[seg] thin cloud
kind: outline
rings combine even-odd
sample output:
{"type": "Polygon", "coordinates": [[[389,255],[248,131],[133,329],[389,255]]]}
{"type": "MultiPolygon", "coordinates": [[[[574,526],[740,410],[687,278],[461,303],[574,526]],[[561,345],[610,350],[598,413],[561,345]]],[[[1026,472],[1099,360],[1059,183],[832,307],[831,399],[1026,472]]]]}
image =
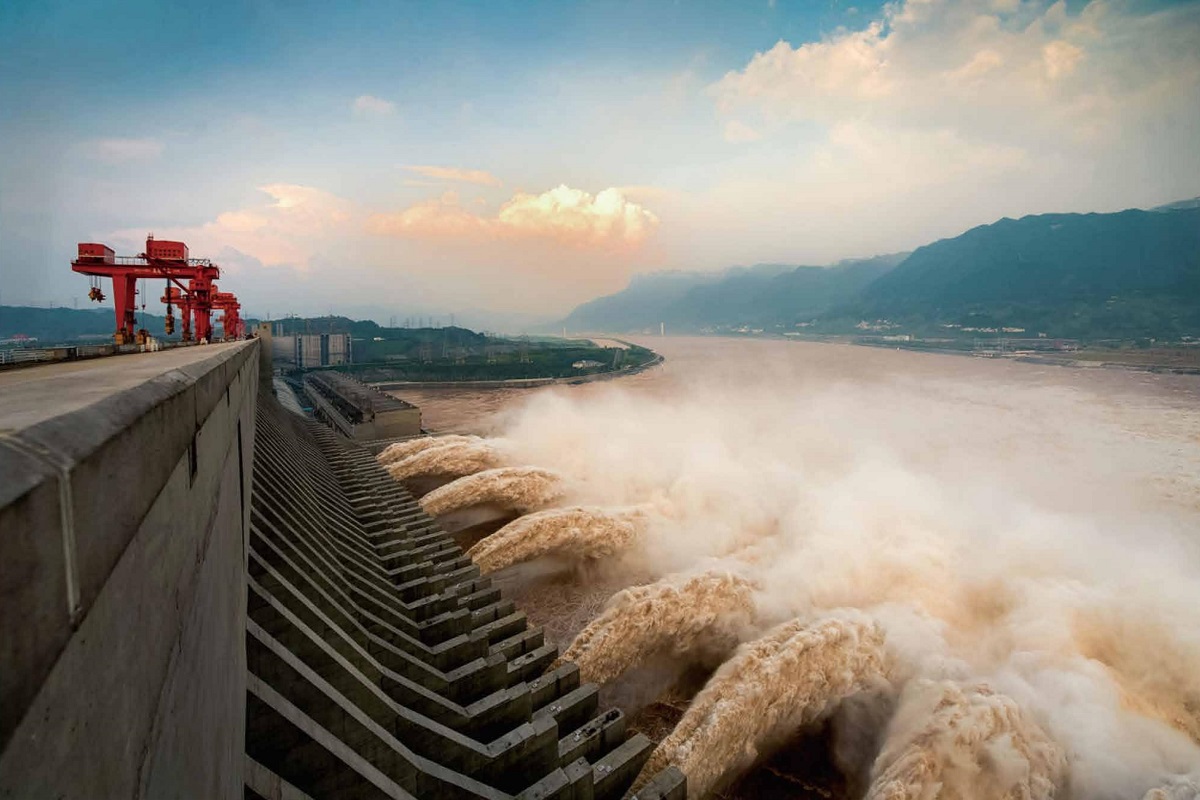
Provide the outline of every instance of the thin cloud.
{"type": "Polygon", "coordinates": [[[434,180],[466,183],[484,186],[500,187],[503,181],[490,173],[483,170],[436,166],[432,165],[403,165],[403,169],[434,180]]]}
{"type": "Polygon", "coordinates": [[[361,95],[353,101],[352,109],[356,115],[365,116],[385,116],[395,114],[396,106],[393,102],[371,95],[361,95]]]}
{"type": "Polygon", "coordinates": [[[734,119],[727,122],[725,126],[723,134],[726,141],[732,143],[746,143],[759,140],[761,136],[757,131],[748,125],[738,120],[734,119]]]}
{"type": "Polygon", "coordinates": [[[163,152],[166,146],[160,139],[148,138],[110,138],[102,139],[91,142],[88,148],[93,157],[109,163],[119,163],[157,159],[163,152]]]}
{"type": "Polygon", "coordinates": [[[1072,15],[1062,3],[1015,4],[990,0],[911,0],[885,6],[881,16],[862,30],[842,30],[822,40],[793,45],[783,41],[753,57],[742,69],[730,72],[709,89],[729,121],[726,131],[738,130],[737,113],[749,110],[775,122],[858,123],[935,131],[951,128],[967,139],[992,143],[1073,146],[1097,138],[1115,138],[1145,125],[1144,107],[1175,115],[1195,103],[1200,58],[1194,46],[1200,31],[1200,12],[1186,7],[1139,15],[1119,5],[1095,2],[1072,15]]]}

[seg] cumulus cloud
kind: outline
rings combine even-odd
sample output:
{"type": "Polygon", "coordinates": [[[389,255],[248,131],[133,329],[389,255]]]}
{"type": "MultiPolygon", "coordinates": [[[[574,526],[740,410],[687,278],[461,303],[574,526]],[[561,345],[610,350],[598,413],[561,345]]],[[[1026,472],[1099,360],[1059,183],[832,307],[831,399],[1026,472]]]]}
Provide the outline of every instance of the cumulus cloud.
{"type": "Polygon", "coordinates": [[[367,230],[376,235],[397,237],[434,238],[540,239],[576,247],[627,248],[640,246],[656,229],[660,221],[652,212],[626,198],[618,188],[608,188],[595,195],[563,185],[538,194],[517,193],[502,205],[495,216],[482,216],[463,208],[456,193],[449,192],[437,199],[422,202],[396,213],[375,214],[368,219],[367,230]]]}
{"type": "MultiPolygon", "coordinates": [[[[308,270],[313,254],[331,237],[348,232],[355,207],[348,201],[318,188],[294,184],[278,183],[259,187],[259,191],[270,197],[272,201],[220,213],[213,219],[198,226],[179,227],[155,230],[159,238],[175,239],[187,242],[192,252],[199,257],[210,257],[221,252],[236,252],[248,258],[248,263],[270,267],[288,267],[302,271],[308,270]]],[[[116,241],[137,242],[144,238],[144,231],[126,230],[113,233],[116,241]]]]}
{"type": "Polygon", "coordinates": [[[1083,49],[1066,41],[1056,40],[1048,43],[1043,47],[1042,51],[1046,74],[1049,79],[1054,80],[1070,75],[1075,69],[1083,54],[1083,49]]]}
{"type": "Polygon", "coordinates": [[[303,271],[309,267],[312,255],[329,236],[347,232],[354,208],[350,202],[331,193],[314,187],[293,184],[275,183],[258,188],[274,201],[263,206],[220,214],[214,221],[205,224],[198,232],[198,240],[232,247],[257,259],[267,266],[289,266],[303,271]]]}
{"type": "Polygon", "coordinates": [[[1138,108],[1150,102],[1161,114],[1197,104],[1200,84],[1200,14],[1194,5],[1139,15],[1125,4],[1096,0],[1072,15],[1062,2],[997,2],[993,0],[910,0],[885,6],[882,17],[861,30],[840,31],[825,39],[795,46],[783,41],[753,57],[743,69],[728,73],[710,89],[725,114],[755,112],[775,122],[814,121],[831,125],[848,120],[932,130],[952,128],[965,138],[1047,144],[1045,137],[1056,137],[1059,143],[1090,141],[1103,131],[1119,136],[1123,124],[1136,124],[1138,108]]]}
{"type": "Polygon", "coordinates": [[[584,191],[562,185],[537,195],[518,193],[500,208],[498,219],[500,225],[520,234],[558,239],[569,243],[588,244],[620,243],[630,245],[638,245],[651,235],[659,222],[655,215],[639,205],[628,200],[615,188],[606,189],[594,196],[584,191]]]}
{"type": "Polygon", "coordinates": [[[357,97],[352,104],[352,110],[356,115],[365,116],[384,116],[394,114],[397,108],[393,102],[371,95],[364,94],[357,97]]]}
{"type": "Polygon", "coordinates": [[[268,207],[277,210],[276,221],[285,222],[295,231],[306,231],[323,230],[343,224],[350,218],[351,210],[350,202],[327,191],[313,187],[294,184],[275,183],[263,186],[258,189],[270,196],[275,201],[268,207]]]}
{"type": "Polygon", "coordinates": [[[485,186],[500,187],[502,183],[499,178],[483,170],[425,165],[404,165],[404,169],[430,179],[440,181],[459,182],[485,186]]]}
{"type": "Polygon", "coordinates": [[[120,163],[144,160],[151,160],[160,156],[165,149],[165,145],[161,140],[153,138],[106,138],[92,141],[88,147],[89,152],[97,159],[110,163],[120,163]]]}

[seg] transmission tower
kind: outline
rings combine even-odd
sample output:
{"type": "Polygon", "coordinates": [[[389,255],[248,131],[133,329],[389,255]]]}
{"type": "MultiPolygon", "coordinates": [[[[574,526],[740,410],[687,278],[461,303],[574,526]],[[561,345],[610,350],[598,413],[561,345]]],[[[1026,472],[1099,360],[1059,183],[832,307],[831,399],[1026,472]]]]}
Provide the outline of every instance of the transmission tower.
{"type": "Polygon", "coordinates": [[[432,346],[427,333],[422,334],[419,356],[423,364],[428,364],[432,362],[432,346]]]}

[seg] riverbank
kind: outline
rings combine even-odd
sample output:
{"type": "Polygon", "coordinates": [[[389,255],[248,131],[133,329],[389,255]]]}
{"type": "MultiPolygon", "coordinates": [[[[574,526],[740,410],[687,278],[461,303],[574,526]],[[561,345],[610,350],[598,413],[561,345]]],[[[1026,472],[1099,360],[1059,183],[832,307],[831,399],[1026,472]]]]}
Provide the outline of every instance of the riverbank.
{"type": "Polygon", "coordinates": [[[1200,365],[1195,366],[1149,362],[1142,363],[1119,360],[1105,360],[1101,358],[1075,357],[1057,357],[1026,355],[1012,356],[1011,360],[1021,363],[1038,364],[1080,369],[1105,369],[1152,373],[1157,374],[1200,375],[1200,365]]]}
{"type": "Polygon", "coordinates": [[[1161,374],[1200,375],[1200,346],[1157,347],[1153,348],[1112,348],[1082,347],[1076,350],[1025,350],[969,349],[962,347],[949,347],[921,340],[895,340],[867,339],[851,336],[787,335],[739,336],[718,336],[713,338],[744,339],[765,339],[826,344],[850,345],[870,348],[942,355],[949,355],[1078,369],[1108,369],[1161,374]]]}
{"type": "Polygon", "coordinates": [[[558,385],[576,385],[616,379],[634,375],[662,364],[665,358],[656,352],[650,361],[613,371],[566,377],[494,380],[448,381],[387,381],[368,384],[384,392],[418,389],[451,389],[474,390],[501,389],[524,389],[558,385]]]}

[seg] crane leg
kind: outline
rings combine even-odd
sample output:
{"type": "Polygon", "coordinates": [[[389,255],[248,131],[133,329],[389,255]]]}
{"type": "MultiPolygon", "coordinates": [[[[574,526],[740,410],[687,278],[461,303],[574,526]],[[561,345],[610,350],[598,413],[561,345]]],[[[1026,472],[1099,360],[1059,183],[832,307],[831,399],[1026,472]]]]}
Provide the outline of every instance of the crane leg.
{"type": "Polygon", "coordinates": [[[117,328],[114,335],[115,342],[119,345],[133,343],[135,334],[136,321],[135,308],[136,286],[136,278],[125,276],[114,276],[113,281],[114,288],[113,295],[116,316],[117,328]]]}

